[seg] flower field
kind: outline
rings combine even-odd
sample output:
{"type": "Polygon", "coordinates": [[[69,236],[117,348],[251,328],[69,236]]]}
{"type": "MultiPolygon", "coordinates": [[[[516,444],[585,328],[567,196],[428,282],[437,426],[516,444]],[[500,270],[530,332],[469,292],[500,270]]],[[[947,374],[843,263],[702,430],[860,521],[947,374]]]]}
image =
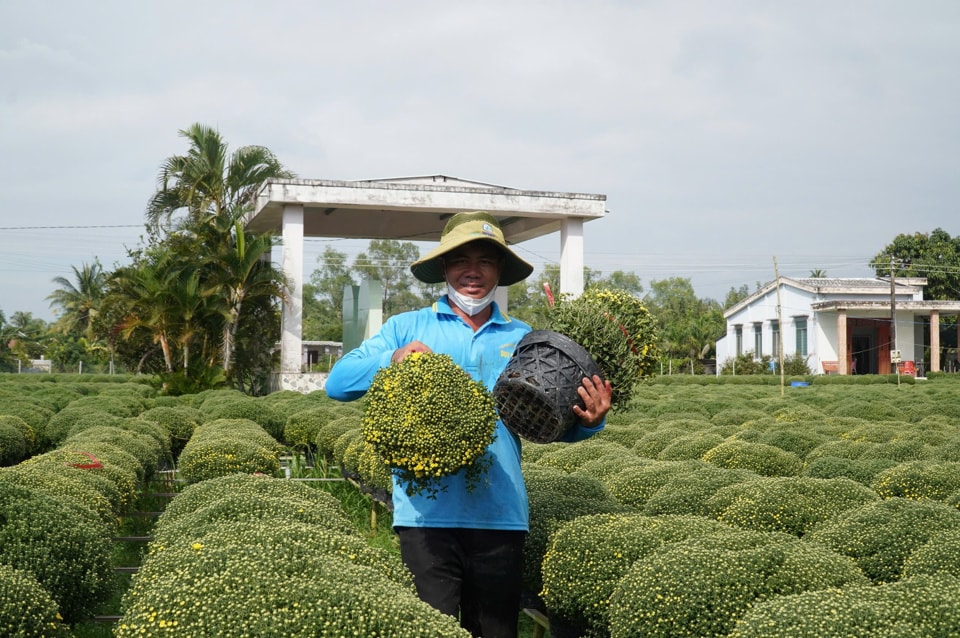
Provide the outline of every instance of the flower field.
{"type": "MultiPolygon", "coordinates": [[[[960,636],[960,381],[945,375],[925,381],[899,383],[886,377],[814,378],[808,387],[779,387],[766,380],[664,377],[637,386],[600,435],[578,444],[523,445],[531,518],[524,565],[526,604],[551,618],[551,636],[960,636]]],[[[255,399],[226,389],[178,397],[163,396],[147,378],[0,376],[0,636],[464,636],[457,623],[419,602],[393,543],[375,537],[362,515],[388,511],[363,493],[388,502],[389,474],[362,435],[363,403],[337,404],[321,393],[282,392],[255,399]],[[133,578],[117,578],[117,537],[124,535],[147,487],[176,467],[177,493],[149,527],[150,537],[133,578]],[[352,480],[332,492],[326,482],[289,480],[305,474],[288,459],[310,459],[352,480]],[[89,622],[108,611],[119,617],[114,624],[89,622]]]]}

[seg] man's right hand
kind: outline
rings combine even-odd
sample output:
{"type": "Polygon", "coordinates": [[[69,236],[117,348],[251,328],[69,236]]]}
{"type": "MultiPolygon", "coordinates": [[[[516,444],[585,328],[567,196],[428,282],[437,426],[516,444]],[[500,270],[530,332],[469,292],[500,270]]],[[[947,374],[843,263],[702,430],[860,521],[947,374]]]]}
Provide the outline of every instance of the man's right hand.
{"type": "Polygon", "coordinates": [[[392,359],[393,362],[397,362],[401,361],[410,354],[416,352],[429,353],[433,351],[425,344],[419,341],[413,341],[393,352],[392,359]]]}

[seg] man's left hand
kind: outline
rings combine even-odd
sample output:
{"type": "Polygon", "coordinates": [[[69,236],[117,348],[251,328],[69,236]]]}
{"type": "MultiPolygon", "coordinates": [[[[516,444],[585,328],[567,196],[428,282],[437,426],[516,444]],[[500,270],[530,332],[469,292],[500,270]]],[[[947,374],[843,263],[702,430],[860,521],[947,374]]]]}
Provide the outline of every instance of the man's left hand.
{"type": "Polygon", "coordinates": [[[602,423],[611,406],[612,387],[609,381],[602,380],[597,374],[592,377],[584,377],[577,390],[584,404],[584,409],[575,404],[573,411],[580,419],[583,426],[587,428],[595,428],[602,423]]]}

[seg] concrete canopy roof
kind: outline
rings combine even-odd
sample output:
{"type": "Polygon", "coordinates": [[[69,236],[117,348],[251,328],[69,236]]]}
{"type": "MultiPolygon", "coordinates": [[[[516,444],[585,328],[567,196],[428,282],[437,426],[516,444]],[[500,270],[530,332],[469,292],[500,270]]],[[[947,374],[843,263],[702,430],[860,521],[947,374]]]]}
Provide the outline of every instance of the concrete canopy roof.
{"type": "Polygon", "coordinates": [[[587,221],[605,216],[606,195],[522,190],[463,180],[441,175],[358,181],[275,179],[266,181],[258,193],[254,210],[246,217],[246,227],[253,231],[277,233],[281,231],[284,206],[292,204],[303,205],[304,236],[432,241],[437,241],[448,218],[456,212],[482,210],[489,212],[499,220],[508,243],[514,244],[562,230],[561,220],[577,218],[587,221]]]}

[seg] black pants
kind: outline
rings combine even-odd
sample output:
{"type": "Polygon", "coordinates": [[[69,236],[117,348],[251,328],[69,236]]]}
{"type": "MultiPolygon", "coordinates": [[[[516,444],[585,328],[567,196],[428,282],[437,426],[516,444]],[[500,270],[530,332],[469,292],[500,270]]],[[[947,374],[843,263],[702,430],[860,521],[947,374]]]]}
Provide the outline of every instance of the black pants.
{"type": "Polygon", "coordinates": [[[460,618],[460,625],[476,637],[491,638],[516,638],[522,585],[522,553],[526,532],[497,530],[397,527],[402,560],[413,574],[418,596],[439,611],[460,618]]]}

